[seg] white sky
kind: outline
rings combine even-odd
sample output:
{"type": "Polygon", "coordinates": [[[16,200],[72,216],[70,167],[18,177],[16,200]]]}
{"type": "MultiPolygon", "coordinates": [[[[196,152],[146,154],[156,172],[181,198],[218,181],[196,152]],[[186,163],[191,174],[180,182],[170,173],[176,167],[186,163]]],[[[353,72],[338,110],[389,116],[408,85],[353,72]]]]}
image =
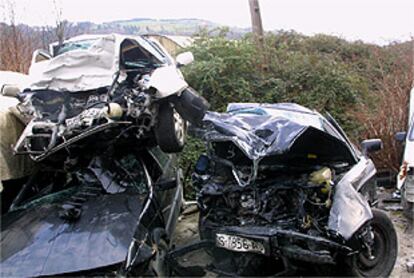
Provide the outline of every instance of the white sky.
{"type": "MultiPolygon", "coordinates": [[[[274,30],[278,29],[293,30],[306,34],[322,33],[338,35],[351,40],[360,39],[365,41],[383,44],[392,40],[407,40],[414,35],[414,0],[259,0],[262,14],[262,19],[265,30],[274,30]]],[[[231,26],[250,27],[250,17],[248,0],[0,0],[0,9],[6,2],[15,1],[16,21],[32,25],[40,25],[53,24],[56,17],[53,1],[62,7],[63,18],[72,21],[91,21],[97,23],[117,20],[143,17],[160,19],[177,18],[196,18],[205,19],[222,24],[231,26]]],[[[4,11],[0,14],[5,21],[4,11]]]]}

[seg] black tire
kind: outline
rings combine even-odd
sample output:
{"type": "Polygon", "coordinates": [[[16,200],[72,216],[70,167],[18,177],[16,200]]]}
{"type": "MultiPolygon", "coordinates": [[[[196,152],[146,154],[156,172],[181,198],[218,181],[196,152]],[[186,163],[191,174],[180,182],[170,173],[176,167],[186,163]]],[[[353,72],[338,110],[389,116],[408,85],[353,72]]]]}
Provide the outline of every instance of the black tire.
{"type": "Polygon", "coordinates": [[[405,186],[402,186],[401,191],[401,204],[403,209],[403,213],[406,218],[411,221],[413,221],[414,219],[414,205],[412,202],[408,202],[406,198],[405,197],[405,186]]]}
{"type": "Polygon", "coordinates": [[[156,140],[161,150],[167,153],[176,153],[182,151],[185,142],[186,132],[186,123],[178,113],[174,109],[169,102],[164,102],[159,105],[158,114],[158,120],[154,130],[156,140]]]}
{"type": "Polygon", "coordinates": [[[367,252],[363,251],[347,259],[347,264],[348,266],[345,270],[349,275],[357,277],[388,277],[391,273],[395,264],[398,252],[398,247],[397,234],[391,221],[385,212],[377,209],[372,209],[373,214],[373,218],[370,223],[374,237],[374,242],[372,248],[372,254],[373,258],[369,258],[367,252]]]}

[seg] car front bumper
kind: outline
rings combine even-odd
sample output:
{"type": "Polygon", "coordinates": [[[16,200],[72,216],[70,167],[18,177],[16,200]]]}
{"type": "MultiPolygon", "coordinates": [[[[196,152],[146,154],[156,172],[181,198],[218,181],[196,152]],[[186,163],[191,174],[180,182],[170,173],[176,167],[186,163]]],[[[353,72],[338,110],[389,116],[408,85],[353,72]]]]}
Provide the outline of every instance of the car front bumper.
{"type": "MultiPolygon", "coordinates": [[[[265,251],[263,254],[267,256],[284,257],[314,263],[320,263],[324,264],[329,263],[335,263],[332,254],[339,251],[346,254],[352,252],[351,248],[345,245],[340,244],[324,237],[311,235],[291,230],[290,230],[257,226],[243,227],[231,226],[217,229],[212,233],[216,239],[217,234],[223,235],[221,234],[237,236],[258,242],[264,246],[265,251]]],[[[216,241],[216,246],[218,245],[216,241]]]]}

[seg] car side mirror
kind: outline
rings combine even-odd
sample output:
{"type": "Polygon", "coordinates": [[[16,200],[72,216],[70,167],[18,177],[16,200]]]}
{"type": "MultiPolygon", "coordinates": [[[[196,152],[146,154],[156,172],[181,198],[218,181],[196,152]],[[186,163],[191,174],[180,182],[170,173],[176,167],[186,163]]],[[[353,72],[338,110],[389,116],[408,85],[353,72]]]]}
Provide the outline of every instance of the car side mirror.
{"type": "Polygon", "coordinates": [[[176,59],[177,67],[181,67],[189,64],[193,62],[194,61],[194,57],[192,53],[193,52],[185,52],[180,54],[176,57],[176,59]]]}
{"type": "Polygon", "coordinates": [[[45,50],[41,49],[38,49],[34,51],[32,59],[32,64],[35,63],[51,59],[52,58],[50,54],[45,50]]]}
{"type": "Polygon", "coordinates": [[[6,84],[1,87],[1,95],[11,97],[17,98],[17,97],[20,92],[20,90],[18,86],[13,84],[6,84]]]}
{"type": "Polygon", "coordinates": [[[407,132],[403,131],[399,131],[401,132],[397,132],[394,137],[397,142],[404,142],[406,138],[407,132]]]}
{"type": "Polygon", "coordinates": [[[383,144],[381,139],[369,139],[361,141],[361,145],[362,151],[364,155],[381,150],[383,148],[383,144]]]}

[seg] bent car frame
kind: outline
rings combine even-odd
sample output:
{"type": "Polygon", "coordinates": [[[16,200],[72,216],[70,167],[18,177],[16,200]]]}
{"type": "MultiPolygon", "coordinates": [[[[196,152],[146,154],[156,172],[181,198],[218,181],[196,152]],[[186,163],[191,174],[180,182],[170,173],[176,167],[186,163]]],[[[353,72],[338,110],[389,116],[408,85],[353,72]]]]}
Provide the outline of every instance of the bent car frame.
{"type": "Polygon", "coordinates": [[[221,274],[242,276],[273,275],[289,275],[305,266],[314,266],[318,271],[331,269],[334,264],[341,275],[348,274],[355,276],[386,276],[391,273],[397,256],[397,237],[391,221],[384,212],[370,207],[375,204],[374,185],[371,181],[376,171],[373,163],[366,155],[382,147],[381,140],[375,139],[362,141],[362,153],[350,142],[340,127],[330,115],[325,116],[295,104],[229,104],[227,113],[208,112],[203,121],[203,127],[195,129],[194,133],[205,141],[207,146],[207,155],[202,155],[196,165],[192,180],[198,189],[197,199],[200,210],[199,229],[202,240],[200,246],[212,245],[207,250],[214,257],[213,269],[221,274]]]}

